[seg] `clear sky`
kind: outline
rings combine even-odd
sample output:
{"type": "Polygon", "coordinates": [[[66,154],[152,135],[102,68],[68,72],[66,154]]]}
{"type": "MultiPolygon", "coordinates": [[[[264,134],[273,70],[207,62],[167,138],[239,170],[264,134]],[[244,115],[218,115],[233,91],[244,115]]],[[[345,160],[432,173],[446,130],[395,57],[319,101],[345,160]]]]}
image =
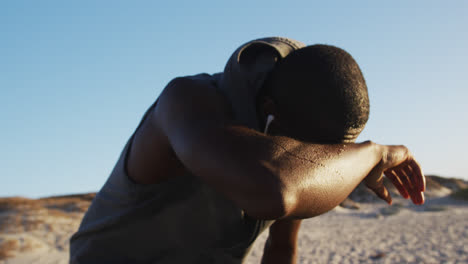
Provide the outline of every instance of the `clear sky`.
{"type": "Polygon", "coordinates": [[[468,130],[468,65],[468,15],[468,1],[462,1],[283,1],[31,1],[15,0],[0,2],[0,160],[1,176],[0,196],[18,195],[32,197],[93,191],[97,191],[105,182],[124,144],[134,130],[146,108],[157,98],[162,89],[173,77],[203,72],[214,73],[222,70],[227,59],[238,46],[252,39],[269,36],[285,36],[310,44],[320,43],[336,45],[350,52],[360,65],[368,84],[371,103],[371,117],[360,141],[370,139],[378,143],[408,145],[427,173],[468,178],[467,140],[468,130]]]}

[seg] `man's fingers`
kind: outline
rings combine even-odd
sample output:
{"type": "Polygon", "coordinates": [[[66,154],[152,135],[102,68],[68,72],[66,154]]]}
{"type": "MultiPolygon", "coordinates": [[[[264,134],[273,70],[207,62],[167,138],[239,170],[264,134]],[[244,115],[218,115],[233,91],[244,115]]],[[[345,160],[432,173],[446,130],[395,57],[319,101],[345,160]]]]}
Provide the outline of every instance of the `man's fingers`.
{"type": "Polygon", "coordinates": [[[413,191],[417,191],[419,188],[419,181],[414,177],[414,174],[409,166],[405,166],[400,169],[407,178],[411,185],[411,187],[413,191]]]}
{"type": "Polygon", "coordinates": [[[384,200],[389,204],[391,205],[392,203],[392,199],[388,191],[383,184],[378,187],[376,187],[372,189],[377,196],[383,200],[384,200]]]}
{"type": "Polygon", "coordinates": [[[419,200],[418,198],[419,202],[416,204],[420,205],[424,204],[425,200],[425,197],[423,192],[421,191],[419,195],[419,200]]]}
{"type": "Polygon", "coordinates": [[[385,173],[386,177],[390,179],[392,183],[403,197],[407,200],[410,196],[408,192],[402,184],[398,177],[395,174],[392,170],[386,170],[385,173]]]}
{"type": "Polygon", "coordinates": [[[426,182],[422,170],[420,166],[414,159],[411,153],[406,149],[406,151],[401,158],[403,159],[398,159],[398,165],[394,165],[386,170],[385,173],[395,186],[403,197],[407,198],[410,197],[414,204],[424,204],[424,194],[426,182]]]}
{"type": "Polygon", "coordinates": [[[413,203],[419,205],[424,203],[424,197],[423,192],[419,191],[415,185],[411,182],[409,177],[405,169],[394,169],[394,171],[401,181],[406,189],[408,190],[410,196],[413,203]]]}
{"type": "Polygon", "coordinates": [[[424,192],[426,188],[426,182],[425,177],[419,164],[414,159],[409,162],[409,165],[411,168],[415,178],[415,180],[418,184],[417,186],[419,191],[424,192]]]}
{"type": "Polygon", "coordinates": [[[413,182],[415,182],[414,189],[414,199],[412,199],[414,203],[420,205],[424,203],[425,199],[423,191],[424,192],[426,188],[426,181],[420,165],[413,159],[412,158],[409,162],[408,168],[411,172],[411,177],[413,178],[413,182]]]}
{"type": "Polygon", "coordinates": [[[398,168],[396,168],[392,170],[394,174],[401,182],[403,186],[407,191],[410,195],[411,197],[412,191],[412,187],[413,187],[410,181],[404,172],[400,169],[398,168]]]}
{"type": "Polygon", "coordinates": [[[403,185],[408,192],[413,202],[417,204],[419,202],[418,198],[420,195],[420,191],[417,190],[414,183],[411,180],[411,179],[406,171],[404,167],[401,167],[393,170],[396,174],[403,184],[403,185]]]}
{"type": "Polygon", "coordinates": [[[412,193],[413,191],[415,196],[419,196],[419,193],[422,192],[422,188],[424,188],[424,184],[422,182],[420,177],[413,171],[412,167],[408,165],[408,166],[403,167],[402,170],[406,175],[412,186],[412,193]]]}
{"type": "Polygon", "coordinates": [[[416,190],[416,194],[415,192],[412,196],[411,194],[411,198],[414,204],[419,205],[423,204],[425,200],[424,195],[424,193],[416,190]]]}

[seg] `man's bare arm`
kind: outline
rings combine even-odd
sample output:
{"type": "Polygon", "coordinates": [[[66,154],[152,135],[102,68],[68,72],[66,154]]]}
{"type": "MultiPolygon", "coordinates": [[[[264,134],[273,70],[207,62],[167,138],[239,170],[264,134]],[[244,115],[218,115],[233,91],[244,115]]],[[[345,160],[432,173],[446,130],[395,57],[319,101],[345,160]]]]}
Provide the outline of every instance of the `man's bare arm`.
{"type": "MultiPolygon", "coordinates": [[[[309,218],[331,210],[347,197],[356,186],[371,173],[373,176],[367,184],[384,195],[386,190],[381,189],[381,176],[383,171],[402,164],[413,164],[414,160],[406,148],[396,146],[390,147],[378,145],[373,143],[325,145],[304,143],[287,137],[267,136],[233,122],[228,101],[213,88],[194,80],[179,78],[170,83],[160,97],[151,121],[156,128],[164,134],[177,157],[186,168],[233,201],[248,214],[257,218],[267,219],[290,218],[309,218]]],[[[417,202],[422,202],[423,178],[419,168],[414,168],[409,178],[417,188],[411,193],[417,202]]]]}
{"type": "Polygon", "coordinates": [[[298,234],[300,226],[302,220],[283,219],[277,221],[270,227],[269,232],[269,236],[265,244],[263,257],[262,258],[262,264],[292,264],[296,263],[297,259],[297,242],[298,234]]]}

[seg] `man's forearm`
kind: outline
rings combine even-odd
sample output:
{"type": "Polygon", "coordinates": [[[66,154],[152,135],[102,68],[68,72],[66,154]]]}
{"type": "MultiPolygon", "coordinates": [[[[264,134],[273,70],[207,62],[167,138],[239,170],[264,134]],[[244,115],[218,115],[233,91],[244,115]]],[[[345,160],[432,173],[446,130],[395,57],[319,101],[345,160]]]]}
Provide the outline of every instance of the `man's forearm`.
{"type": "Polygon", "coordinates": [[[323,213],[332,209],[342,202],[382,159],[382,146],[369,142],[354,144],[321,145],[298,142],[287,138],[278,138],[273,141],[276,146],[275,155],[265,162],[267,167],[269,167],[282,182],[285,205],[285,210],[283,218],[309,218],[323,213]]]}
{"type": "Polygon", "coordinates": [[[335,207],[350,194],[353,190],[379,162],[382,156],[381,146],[370,142],[358,144],[344,144],[326,145],[305,143],[286,137],[266,136],[246,128],[237,126],[222,128],[218,132],[216,127],[204,130],[200,140],[192,140],[196,144],[191,148],[205,151],[190,157],[189,166],[197,174],[233,200],[250,215],[257,218],[271,219],[286,218],[309,218],[325,212],[335,207]],[[209,159],[210,166],[200,166],[200,164],[206,164],[209,159]],[[217,151],[222,145],[222,151],[217,151]]]}

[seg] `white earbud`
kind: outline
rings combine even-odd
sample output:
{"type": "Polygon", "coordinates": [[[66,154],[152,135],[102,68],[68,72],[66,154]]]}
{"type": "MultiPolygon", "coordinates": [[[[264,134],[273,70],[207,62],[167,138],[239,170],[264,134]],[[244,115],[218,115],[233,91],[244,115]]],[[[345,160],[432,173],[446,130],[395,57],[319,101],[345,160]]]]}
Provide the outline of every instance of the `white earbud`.
{"type": "Polygon", "coordinates": [[[274,115],[270,114],[269,114],[267,118],[267,120],[266,125],[264,130],[264,134],[266,134],[271,123],[274,119],[275,118],[274,115]]]}

